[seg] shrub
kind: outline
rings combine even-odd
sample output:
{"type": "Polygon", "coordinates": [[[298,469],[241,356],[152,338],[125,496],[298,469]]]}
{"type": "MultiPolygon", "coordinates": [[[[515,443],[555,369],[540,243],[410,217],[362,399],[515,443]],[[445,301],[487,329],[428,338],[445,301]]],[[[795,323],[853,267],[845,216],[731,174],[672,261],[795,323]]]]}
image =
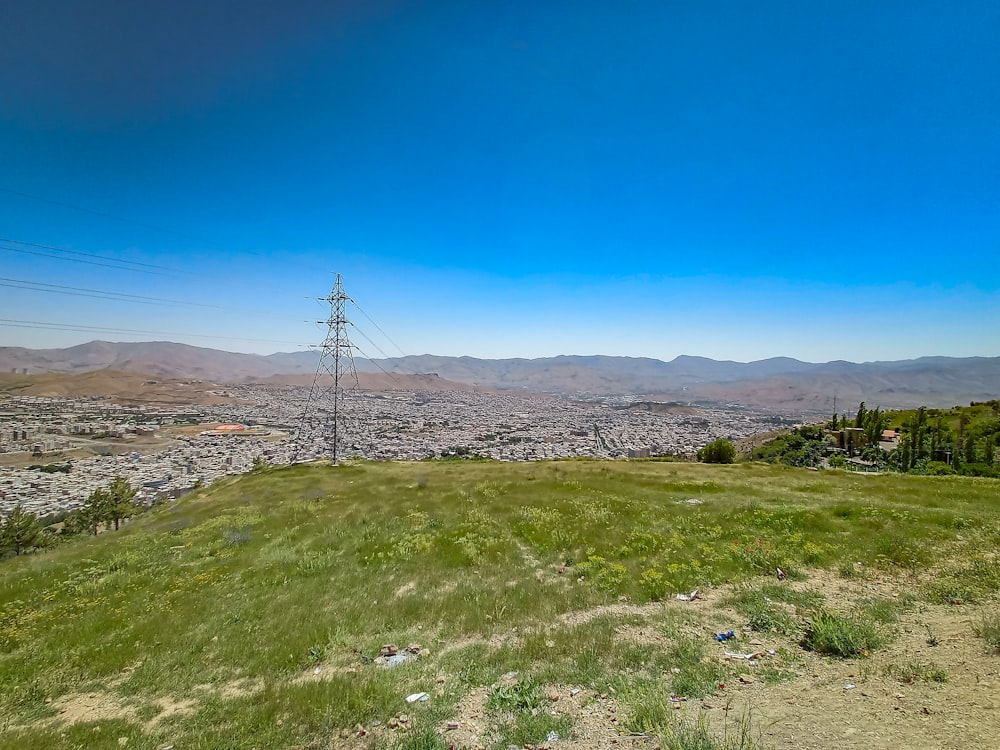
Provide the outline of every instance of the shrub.
{"type": "Polygon", "coordinates": [[[697,453],[697,457],[700,462],[709,463],[728,464],[733,463],[736,455],[736,449],[731,441],[724,439],[718,439],[700,449],[697,453]]]}
{"type": "Polygon", "coordinates": [[[768,602],[762,596],[758,599],[752,599],[738,607],[739,611],[746,616],[750,627],[755,631],[765,633],[771,632],[789,635],[795,632],[796,626],[794,618],[787,612],[775,604],[768,602]]]}
{"type": "Polygon", "coordinates": [[[821,611],[812,617],[807,625],[803,645],[807,648],[819,653],[843,657],[863,655],[881,646],[883,642],[881,634],[873,623],[860,617],[844,616],[821,611]]]}
{"type": "Polygon", "coordinates": [[[905,684],[913,684],[917,682],[933,682],[942,683],[947,681],[947,675],[944,670],[932,663],[912,661],[901,664],[893,664],[886,667],[885,672],[886,676],[891,677],[905,684]]]}

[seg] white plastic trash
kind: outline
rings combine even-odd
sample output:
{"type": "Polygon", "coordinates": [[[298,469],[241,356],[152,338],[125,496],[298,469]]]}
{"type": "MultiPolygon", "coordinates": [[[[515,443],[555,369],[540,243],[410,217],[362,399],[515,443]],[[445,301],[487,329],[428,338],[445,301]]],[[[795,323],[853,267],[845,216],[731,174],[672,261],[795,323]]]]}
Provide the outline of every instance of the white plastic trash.
{"type": "Polygon", "coordinates": [[[421,702],[429,700],[429,694],[425,692],[420,692],[409,695],[405,698],[408,703],[421,702]]]}

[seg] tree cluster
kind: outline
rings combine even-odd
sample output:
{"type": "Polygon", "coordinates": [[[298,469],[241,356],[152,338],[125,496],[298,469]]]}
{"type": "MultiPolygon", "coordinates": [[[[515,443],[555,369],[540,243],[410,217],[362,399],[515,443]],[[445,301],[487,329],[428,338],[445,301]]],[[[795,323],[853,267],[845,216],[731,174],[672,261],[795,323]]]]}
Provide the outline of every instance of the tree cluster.
{"type": "MultiPolygon", "coordinates": [[[[973,423],[969,413],[963,409],[959,415],[957,430],[948,424],[940,412],[932,412],[922,407],[903,422],[898,449],[890,455],[890,464],[899,471],[918,473],[949,474],[954,473],[977,476],[1000,477],[1000,462],[997,455],[997,449],[1000,444],[1000,418],[988,418],[973,423]]],[[[989,402],[990,407],[998,402],[989,402]]]]}
{"type": "Polygon", "coordinates": [[[0,554],[5,554],[12,551],[18,556],[23,553],[39,547],[45,546],[46,540],[43,535],[43,529],[35,515],[24,510],[19,503],[0,523],[0,554]]]}
{"type": "Polygon", "coordinates": [[[895,448],[888,452],[881,447],[883,433],[895,419],[900,420],[900,416],[877,408],[870,410],[862,401],[855,416],[833,414],[832,420],[824,426],[799,428],[786,435],[779,436],[753,451],[752,458],[798,466],[821,466],[825,459],[832,468],[845,467],[848,457],[857,456],[880,469],[919,474],[959,474],[1000,478],[1000,401],[990,401],[944,411],[922,407],[904,415],[898,430],[899,439],[895,448]]]}
{"type": "Polygon", "coordinates": [[[831,443],[823,428],[814,426],[803,426],[793,430],[788,434],[776,437],[753,451],[752,459],[783,463],[787,465],[801,467],[816,467],[820,465],[824,457],[831,447],[831,443]]]}
{"type": "Polygon", "coordinates": [[[707,463],[730,464],[734,462],[736,454],[735,446],[728,440],[719,438],[700,449],[697,453],[697,458],[699,462],[707,463]]]}
{"type": "Polygon", "coordinates": [[[70,514],[66,519],[66,528],[69,533],[90,533],[96,535],[102,528],[109,528],[113,525],[115,530],[119,529],[121,522],[135,514],[136,508],[134,501],[137,490],[121,477],[115,477],[108,487],[96,489],[89,496],[83,507],[70,514]]]}

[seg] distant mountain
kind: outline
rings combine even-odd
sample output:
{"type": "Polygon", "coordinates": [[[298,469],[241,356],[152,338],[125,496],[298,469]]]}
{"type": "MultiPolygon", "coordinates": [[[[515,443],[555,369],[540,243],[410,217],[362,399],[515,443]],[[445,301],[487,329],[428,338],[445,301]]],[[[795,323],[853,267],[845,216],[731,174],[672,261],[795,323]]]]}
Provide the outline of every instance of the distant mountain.
{"type": "MultiPolygon", "coordinates": [[[[839,411],[853,411],[860,400],[887,408],[904,408],[922,405],[942,407],[1000,397],[1000,358],[965,358],[927,357],[911,360],[857,363],[843,361],[812,363],[781,357],[745,363],[682,355],[668,362],[650,358],[570,355],[535,359],[488,359],[419,355],[378,360],[355,359],[359,372],[439,376],[424,381],[430,390],[450,387],[447,381],[493,388],[577,396],[594,395],[639,395],[650,399],[688,403],[725,403],[817,413],[831,413],[835,395],[839,411]]],[[[108,368],[168,377],[195,378],[218,382],[233,382],[274,378],[274,383],[308,379],[277,376],[305,376],[315,372],[319,355],[315,350],[267,355],[242,354],[167,342],[119,343],[96,341],[65,349],[35,350],[0,346],[0,372],[26,369],[31,373],[76,373],[108,368]]],[[[370,382],[394,382],[382,375],[370,382]]],[[[419,381],[409,381],[405,387],[419,387],[419,381]]]]}
{"type": "Polygon", "coordinates": [[[279,374],[313,373],[316,369],[319,354],[311,351],[265,355],[235,353],[169,342],[114,343],[102,341],[92,341],[85,344],[63,349],[34,350],[15,347],[0,347],[0,372],[20,371],[24,369],[33,374],[50,373],[71,374],[101,369],[110,369],[135,372],[165,377],[196,378],[214,381],[236,381],[249,377],[266,377],[279,374]]]}

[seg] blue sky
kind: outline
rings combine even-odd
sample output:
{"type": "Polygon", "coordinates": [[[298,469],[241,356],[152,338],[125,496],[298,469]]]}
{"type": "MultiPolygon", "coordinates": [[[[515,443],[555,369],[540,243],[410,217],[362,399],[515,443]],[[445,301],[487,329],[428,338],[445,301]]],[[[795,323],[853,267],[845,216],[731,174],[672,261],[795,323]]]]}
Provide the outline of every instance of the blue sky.
{"type": "Polygon", "coordinates": [[[494,357],[604,354],[672,358],[683,353],[743,361],[781,355],[816,361],[1000,354],[1000,4],[990,1],[744,2],[328,2],[239,0],[165,3],[38,1],[6,7],[0,30],[0,238],[92,254],[86,256],[0,241],[0,345],[63,346],[90,340],[175,340],[238,351],[288,351],[322,339],[320,303],[338,271],[358,304],[392,339],[391,345],[363,315],[354,313],[362,354],[426,353],[494,357]],[[26,288],[24,281],[153,298],[123,302],[26,288]]]}

